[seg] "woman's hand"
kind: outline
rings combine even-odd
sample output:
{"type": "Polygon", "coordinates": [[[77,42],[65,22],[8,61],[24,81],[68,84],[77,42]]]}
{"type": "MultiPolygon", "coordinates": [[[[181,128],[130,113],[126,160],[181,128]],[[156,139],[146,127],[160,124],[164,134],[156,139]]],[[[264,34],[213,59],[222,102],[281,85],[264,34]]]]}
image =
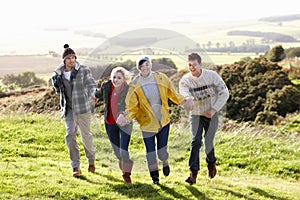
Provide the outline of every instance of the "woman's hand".
{"type": "Polygon", "coordinates": [[[124,115],[125,114],[120,114],[117,119],[116,122],[118,125],[123,126],[128,125],[130,122],[130,120],[126,119],[124,115]]]}

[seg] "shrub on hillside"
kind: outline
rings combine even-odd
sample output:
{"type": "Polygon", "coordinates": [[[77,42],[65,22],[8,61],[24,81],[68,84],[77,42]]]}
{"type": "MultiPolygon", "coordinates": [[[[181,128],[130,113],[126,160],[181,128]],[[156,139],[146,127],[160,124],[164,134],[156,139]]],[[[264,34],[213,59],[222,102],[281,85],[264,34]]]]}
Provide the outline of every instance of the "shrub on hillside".
{"type": "Polygon", "coordinates": [[[300,92],[294,87],[290,85],[286,85],[281,89],[277,89],[267,94],[266,103],[264,110],[269,111],[273,111],[278,113],[278,115],[285,117],[287,113],[292,113],[300,109],[300,92]]]}
{"type": "Polygon", "coordinates": [[[291,82],[289,79],[287,74],[282,71],[280,66],[275,63],[267,61],[265,58],[257,58],[249,62],[241,61],[228,66],[220,67],[220,75],[222,76],[228,87],[230,92],[230,98],[227,102],[227,117],[240,121],[258,121],[272,123],[277,117],[277,115],[284,116],[299,109],[300,103],[296,98],[300,97],[300,93],[297,89],[293,87],[291,82]]]}
{"type": "Polygon", "coordinates": [[[43,79],[36,77],[35,73],[34,72],[26,71],[21,73],[16,76],[12,74],[5,75],[2,79],[2,83],[7,86],[10,90],[13,90],[17,88],[26,88],[36,85],[42,86],[40,85],[46,85],[46,81],[43,80],[43,79]]]}
{"type": "Polygon", "coordinates": [[[270,61],[274,62],[278,62],[282,60],[286,57],[284,48],[280,45],[274,47],[266,53],[266,58],[270,61]]]}

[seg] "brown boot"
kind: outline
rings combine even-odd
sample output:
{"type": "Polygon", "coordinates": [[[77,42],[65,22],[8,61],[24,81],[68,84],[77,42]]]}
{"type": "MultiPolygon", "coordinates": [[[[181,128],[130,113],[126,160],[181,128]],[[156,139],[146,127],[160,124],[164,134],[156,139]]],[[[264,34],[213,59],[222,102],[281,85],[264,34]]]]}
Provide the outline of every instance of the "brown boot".
{"type": "Polygon", "coordinates": [[[130,175],[132,174],[129,172],[123,172],[122,178],[123,176],[124,183],[131,184],[132,183],[130,175]]]}
{"type": "Polygon", "coordinates": [[[191,169],[190,176],[184,181],[190,184],[191,185],[196,183],[196,179],[197,177],[198,171],[192,170],[191,169]]]}
{"type": "Polygon", "coordinates": [[[211,179],[214,178],[217,172],[216,167],[216,162],[212,162],[214,163],[207,163],[208,173],[208,175],[211,179]]]}
{"type": "Polygon", "coordinates": [[[75,177],[80,177],[81,175],[81,171],[79,167],[75,167],[77,168],[73,168],[73,173],[71,174],[75,177]]]}
{"type": "Polygon", "coordinates": [[[123,175],[122,176],[125,183],[129,184],[133,183],[132,182],[130,177],[133,165],[133,162],[128,163],[126,162],[119,161],[119,166],[122,171],[123,175]]]}
{"type": "Polygon", "coordinates": [[[94,173],[95,171],[95,165],[89,165],[88,168],[88,172],[94,173]]]}

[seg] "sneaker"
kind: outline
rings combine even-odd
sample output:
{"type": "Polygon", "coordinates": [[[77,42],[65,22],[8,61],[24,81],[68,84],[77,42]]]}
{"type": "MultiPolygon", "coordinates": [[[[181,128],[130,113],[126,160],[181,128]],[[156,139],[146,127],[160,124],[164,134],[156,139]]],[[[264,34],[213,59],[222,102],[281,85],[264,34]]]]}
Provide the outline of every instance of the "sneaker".
{"type": "Polygon", "coordinates": [[[81,172],[80,168],[76,167],[77,168],[73,168],[73,174],[72,172],[73,177],[77,177],[81,176],[81,172]]]}
{"type": "Polygon", "coordinates": [[[131,173],[127,172],[124,172],[122,176],[124,181],[124,183],[131,184],[132,182],[131,183],[131,178],[130,177],[131,173]]]}
{"type": "Polygon", "coordinates": [[[95,165],[89,165],[88,168],[88,172],[94,173],[95,171],[95,165]]]}
{"type": "Polygon", "coordinates": [[[208,170],[208,174],[209,178],[212,178],[210,179],[214,178],[217,172],[216,167],[216,162],[212,162],[214,163],[208,163],[207,166],[208,170]]]}
{"type": "Polygon", "coordinates": [[[190,184],[191,185],[195,184],[196,182],[198,171],[191,170],[193,171],[190,172],[190,176],[184,181],[190,184]]]}
{"type": "Polygon", "coordinates": [[[166,177],[167,176],[170,174],[170,169],[169,165],[165,166],[163,168],[163,173],[166,177]]]}

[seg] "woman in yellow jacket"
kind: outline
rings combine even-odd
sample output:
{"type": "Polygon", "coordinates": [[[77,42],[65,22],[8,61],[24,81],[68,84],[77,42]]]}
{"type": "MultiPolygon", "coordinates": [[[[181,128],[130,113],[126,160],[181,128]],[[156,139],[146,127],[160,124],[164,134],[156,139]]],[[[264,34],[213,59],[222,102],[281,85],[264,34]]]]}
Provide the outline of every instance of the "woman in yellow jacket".
{"type": "Polygon", "coordinates": [[[192,100],[189,98],[185,99],[183,96],[176,92],[173,84],[165,74],[151,71],[152,66],[151,59],[147,56],[140,56],[136,62],[139,73],[132,81],[129,85],[129,89],[125,100],[126,104],[126,110],[125,115],[120,115],[116,122],[120,125],[123,126],[130,123],[134,118],[138,122],[142,131],[143,138],[146,149],[146,155],[149,172],[154,184],[159,184],[159,177],[158,164],[156,156],[163,162],[163,175],[168,176],[170,172],[170,168],[168,162],[169,155],[168,152],[168,140],[170,125],[170,118],[168,100],[169,99],[175,103],[183,105],[186,109],[190,110],[192,107],[192,100]]]}

